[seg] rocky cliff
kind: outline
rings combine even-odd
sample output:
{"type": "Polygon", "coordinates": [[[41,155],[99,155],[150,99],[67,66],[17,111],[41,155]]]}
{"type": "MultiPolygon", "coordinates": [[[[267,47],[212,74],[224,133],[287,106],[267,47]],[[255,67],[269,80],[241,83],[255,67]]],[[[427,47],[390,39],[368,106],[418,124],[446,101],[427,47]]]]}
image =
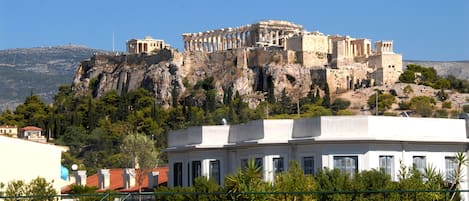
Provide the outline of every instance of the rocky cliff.
{"type": "Polygon", "coordinates": [[[133,54],[116,56],[106,55],[97,55],[86,61],[81,62],[77,70],[73,83],[75,91],[82,95],[90,93],[98,97],[111,90],[115,90],[119,92],[132,90],[141,87],[154,92],[157,103],[166,106],[171,105],[172,95],[171,90],[178,89],[180,97],[187,95],[183,80],[187,80],[189,84],[193,85],[198,81],[213,76],[218,101],[222,101],[223,94],[228,89],[232,89],[234,94],[237,90],[252,107],[265,98],[265,94],[271,86],[274,90],[275,96],[279,97],[284,88],[293,100],[306,95],[311,88],[318,84],[318,80],[313,81],[311,74],[317,69],[307,68],[293,62],[287,62],[287,55],[282,55],[274,50],[259,51],[255,50],[239,49],[213,53],[191,52],[180,53],[167,50],[163,50],[156,54],[149,55],[143,54],[133,54]]]}

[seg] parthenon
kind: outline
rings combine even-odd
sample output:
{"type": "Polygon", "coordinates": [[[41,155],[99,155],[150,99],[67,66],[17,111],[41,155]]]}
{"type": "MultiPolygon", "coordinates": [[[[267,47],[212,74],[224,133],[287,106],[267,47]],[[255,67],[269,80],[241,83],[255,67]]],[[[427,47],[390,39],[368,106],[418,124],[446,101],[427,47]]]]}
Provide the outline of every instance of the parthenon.
{"type": "Polygon", "coordinates": [[[285,38],[303,32],[303,26],[292,23],[291,22],[275,20],[270,20],[266,21],[261,21],[257,23],[233,28],[219,29],[196,33],[183,33],[184,49],[186,51],[200,51],[211,52],[239,48],[253,47],[272,46],[285,47],[285,38]]]}

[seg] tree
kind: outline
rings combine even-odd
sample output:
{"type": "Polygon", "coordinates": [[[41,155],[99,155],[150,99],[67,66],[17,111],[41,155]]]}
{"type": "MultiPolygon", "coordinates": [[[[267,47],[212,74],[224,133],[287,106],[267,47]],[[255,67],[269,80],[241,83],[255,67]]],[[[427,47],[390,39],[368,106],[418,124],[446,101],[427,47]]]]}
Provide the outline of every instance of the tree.
{"type": "Polygon", "coordinates": [[[410,85],[406,85],[403,90],[403,91],[407,98],[409,95],[410,94],[414,92],[411,86],[410,85]]]}
{"type": "Polygon", "coordinates": [[[248,160],[247,165],[244,169],[238,169],[235,175],[230,175],[225,178],[225,183],[224,188],[226,193],[231,194],[233,200],[265,200],[266,195],[258,194],[238,194],[244,192],[264,192],[269,190],[269,184],[263,181],[262,176],[262,168],[255,163],[255,160],[251,159],[253,160],[248,160]]]}
{"type": "Polygon", "coordinates": [[[326,107],[327,108],[331,107],[330,106],[330,93],[329,86],[326,82],[324,90],[325,94],[323,98],[322,106],[326,107]]]}
{"type": "MultiPolygon", "coordinates": [[[[316,188],[316,184],[313,177],[310,175],[304,175],[304,173],[300,166],[300,164],[296,161],[289,161],[289,168],[287,172],[281,173],[275,177],[274,187],[274,191],[279,192],[303,192],[314,191],[316,188]]],[[[302,195],[290,194],[292,195],[285,196],[281,195],[281,197],[277,197],[278,201],[284,198],[287,200],[313,200],[313,197],[310,195],[302,195]]]]}
{"type": "Polygon", "coordinates": [[[433,108],[436,103],[436,102],[433,98],[425,96],[415,96],[410,100],[411,108],[412,109],[414,110],[422,116],[425,117],[430,117],[433,113],[433,108]]]}
{"type": "MultiPolygon", "coordinates": [[[[380,113],[382,113],[387,110],[391,108],[392,104],[396,103],[396,97],[390,94],[379,94],[378,97],[378,109],[380,113]]],[[[376,108],[376,93],[369,97],[367,102],[370,108],[376,108]]]]}
{"type": "Polygon", "coordinates": [[[10,201],[14,201],[19,200],[15,197],[26,196],[32,196],[37,197],[31,200],[42,200],[53,201],[54,197],[57,193],[53,187],[53,181],[49,182],[45,179],[41,177],[36,177],[38,178],[31,180],[28,184],[21,180],[13,181],[8,183],[5,193],[6,196],[12,197],[5,200],[10,201]]]}
{"type": "Polygon", "coordinates": [[[333,103],[332,102],[331,109],[335,112],[336,112],[340,110],[344,110],[348,108],[350,106],[351,102],[349,100],[341,98],[336,98],[333,103]]]}
{"type": "Polygon", "coordinates": [[[158,152],[154,146],[154,142],[144,135],[139,133],[135,133],[129,132],[125,138],[124,137],[123,143],[121,147],[122,152],[127,158],[127,164],[137,169],[136,172],[136,176],[139,192],[141,192],[141,188],[145,175],[153,168],[157,166],[158,162],[158,152]]]}

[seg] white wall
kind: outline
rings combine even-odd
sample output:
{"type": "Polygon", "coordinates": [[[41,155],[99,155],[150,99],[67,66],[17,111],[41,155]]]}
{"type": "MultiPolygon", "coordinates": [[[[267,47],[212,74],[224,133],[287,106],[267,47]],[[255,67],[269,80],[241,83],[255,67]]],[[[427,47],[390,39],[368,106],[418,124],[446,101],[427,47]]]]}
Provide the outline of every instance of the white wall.
{"type": "Polygon", "coordinates": [[[44,178],[49,182],[53,181],[53,186],[59,194],[62,186],[67,183],[60,178],[61,170],[61,153],[67,150],[66,148],[42,143],[34,142],[21,139],[0,136],[0,160],[2,161],[0,167],[0,182],[6,184],[11,181],[16,180],[22,180],[28,183],[32,180],[38,177],[44,178]]]}

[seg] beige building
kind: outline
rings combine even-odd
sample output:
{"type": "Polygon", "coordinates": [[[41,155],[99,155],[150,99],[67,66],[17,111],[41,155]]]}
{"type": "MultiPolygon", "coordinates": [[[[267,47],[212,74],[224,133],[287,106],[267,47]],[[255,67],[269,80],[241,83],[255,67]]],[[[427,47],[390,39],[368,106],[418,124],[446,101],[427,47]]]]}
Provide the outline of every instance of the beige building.
{"type": "Polygon", "coordinates": [[[61,154],[69,149],[68,148],[44,143],[39,143],[17,138],[13,138],[0,135],[0,156],[2,163],[0,166],[0,183],[7,184],[12,181],[22,180],[27,183],[36,178],[39,177],[45,178],[49,182],[53,182],[54,188],[59,194],[62,187],[68,184],[68,181],[62,180],[61,177],[61,154]]]}
{"type": "Polygon", "coordinates": [[[156,50],[160,50],[165,48],[169,48],[169,44],[165,44],[164,40],[154,39],[150,36],[147,36],[143,39],[131,39],[126,43],[128,53],[136,53],[134,54],[143,53],[150,53],[156,50]]]}
{"type": "Polygon", "coordinates": [[[15,139],[18,135],[18,128],[16,126],[8,125],[3,125],[1,126],[0,127],[0,135],[5,135],[11,137],[15,137],[15,139]]]}

